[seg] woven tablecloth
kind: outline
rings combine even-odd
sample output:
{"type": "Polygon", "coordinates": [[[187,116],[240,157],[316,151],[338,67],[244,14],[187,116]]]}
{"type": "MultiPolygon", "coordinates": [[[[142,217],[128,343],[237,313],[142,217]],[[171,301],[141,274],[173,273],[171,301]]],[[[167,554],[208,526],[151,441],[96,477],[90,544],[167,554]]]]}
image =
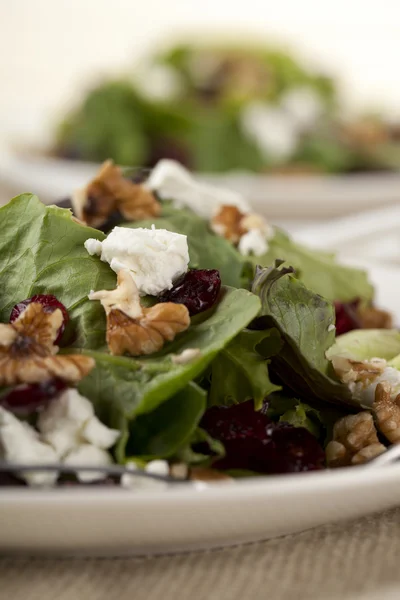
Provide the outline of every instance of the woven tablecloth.
{"type": "Polygon", "coordinates": [[[379,515],[343,524],[320,527],[303,533],[253,544],[203,552],[153,557],[114,559],[86,559],[0,558],[0,600],[229,600],[373,600],[400,599],[400,508],[379,515]]]}

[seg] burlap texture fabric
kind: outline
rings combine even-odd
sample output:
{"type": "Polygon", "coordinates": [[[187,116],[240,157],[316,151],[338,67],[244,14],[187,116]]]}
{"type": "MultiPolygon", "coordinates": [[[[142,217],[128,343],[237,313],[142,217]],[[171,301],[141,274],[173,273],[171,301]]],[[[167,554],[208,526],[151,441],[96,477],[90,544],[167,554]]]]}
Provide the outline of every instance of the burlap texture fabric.
{"type": "Polygon", "coordinates": [[[400,599],[400,508],[382,514],[343,524],[325,526],[299,534],[252,544],[217,550],[154,557],[95,559],[0,558],[0,600],[233,600],[373,600],[400,599]]]}

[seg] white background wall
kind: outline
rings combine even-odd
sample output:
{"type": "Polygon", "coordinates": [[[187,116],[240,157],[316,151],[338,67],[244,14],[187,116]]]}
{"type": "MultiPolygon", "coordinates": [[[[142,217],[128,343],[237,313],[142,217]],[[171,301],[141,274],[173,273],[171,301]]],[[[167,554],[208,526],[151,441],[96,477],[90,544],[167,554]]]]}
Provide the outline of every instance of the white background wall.
{"type": "Polygon", "coordinates": [[[53,115],[75,96],[77,87],[88,83],[98,74],[127,67],[155,44],[167,41],[177,35],[204,30],[210,34],[217,31],[241,32],[262,38],[280,39],[295,47],[301,56],[340,75],[348,101],[357,106],[383,106],[400,115],[400,0],[96,0],[0,0],[0,131],[45,132],[49,113],[53,115]]]}

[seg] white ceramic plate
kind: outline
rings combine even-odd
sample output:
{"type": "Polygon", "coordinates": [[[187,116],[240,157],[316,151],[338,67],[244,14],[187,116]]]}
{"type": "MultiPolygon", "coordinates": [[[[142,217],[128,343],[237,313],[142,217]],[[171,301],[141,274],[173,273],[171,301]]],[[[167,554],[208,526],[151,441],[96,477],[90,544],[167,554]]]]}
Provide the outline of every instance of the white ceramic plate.
{"type": "MultiPolygon", "coordinates": [[[[265,477],[211,485],[201,490],[186,486],[158,492],[137,492],[116,488],[81,488],[44,490],[2,488],[0,495],[0,552],[48,553],[104,555],[146,554],[215,547],[264,539],[295,532],[333,521],[356,517],[400,505],[400,464],[376,469],[361,467],[286,476],[265,477]]],[[[377,287],[377,300],[379,305],[392,311],[400,324],[400,269],[393,267],[382,268],[370,268],[371,279],[377,287]]]]}
{"type": "Polygon", "coordinates": [[[215,484],[201,491],[189,489],[174,489],[159,493],[136,493],[125,490],[95,488],[88,490],[77,489],[41,491],[27,490],[13,491],[6,489],[1,491],[0,510],[1,533],[0,552],[49,553],[100,555],[149,554],[208,548],[253,541],[300,531],[328,522],[357,517],[396,506],[400,503],[400,465],[374,470],[358,467],[336,471],[264,478],[225,484],[215,484]]]}
{"type": "MultiPolygon", "coordinates": [[[[238,173],[234,174],[201,176],[202,179],[242,192],[251,202],[254,208],[272,218],[299,219],[313,219],[339,216],[399,201],[400,197],[400,174],[361,175],[341,176],[274,176],[238,173]]],[[[44,202],[53,202],[70,195],[73,190],[87,182],[97,170],[97,164],[51,158],[39,153],[19,152],[0,148],[0,178],[15,194],[27,191],[36,193],[44,202]]]]}

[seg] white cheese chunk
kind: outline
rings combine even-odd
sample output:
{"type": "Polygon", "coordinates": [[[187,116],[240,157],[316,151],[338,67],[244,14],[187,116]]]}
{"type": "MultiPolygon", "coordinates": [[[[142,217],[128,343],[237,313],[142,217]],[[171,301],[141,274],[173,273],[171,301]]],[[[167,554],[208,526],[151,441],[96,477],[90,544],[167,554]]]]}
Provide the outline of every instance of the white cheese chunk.
{"type": "Polygon", "coordinates": [[[81,432],[83,438],[96,447],[103,449],[109,449],[114,445],[120,436],[120,430],[111,429],[104,425],[96,416],[92,416],[84,425],[81,432]]]}
{"type": "Polygon", "coordinates": [[[170,356],[173,363],[179,365],[183,365],[187,364],[200,357],[201,353],[200,349],[196,348],[187,348],[180,353],[175,355],[170,356]]]}
{"type": "Polygon", "coordinates": [[[68,389],[51,402],[45,410],[41,412],[38,419],[37,426],[41,434],[42,439],[51,444],[60,456],[64,456],[83,443],[88,442],[93,445],[103,449],[112,447],[120,435],[119,431],[106,427],[95,415],[92,403],[86,398],[80,395],[76,389],[68,389]]]}
{"type": "Polygon", "coordinates": [[[103,242],[95,244],[90,239],[85,242],[85,247],[89,253],[94,251],[99,254],[102,261],[107,262],[116,273],[123,269],[129,271],[141,295],[157,295],[173,286],[173,281],[188,270],[189,254],[186,236],[163,229],[150,229],[140,228],[134,229],[119,227],[115,227],[103,242]]]}
{"type": "MultiPolygon", "coordinates": [[[[121,478],[121,486],[128,489],[135,489],[136,491],[161,490],[165,489],[169,487],[169,482],[143,477],[133,474],[142,470],[133,462],[128,462],[126,466],[132,471],[132,474],[126,472],[121,478]]],[[[145,468],[145,472],[162,476],[169,476],[169,466],[167,461],[161,460],[155,460],[148,463],[145,468]]]]}
{"type": "Polygon", "coordinates": [[[250,207],[241,194],[227,189],[223,189],[212,185],[196,181],[189,172],[181,165],[174,160],[164,159],[158,162],[147,180],[146,185],[149,189],[157,193],[160,198],[164,200],[172,200],[177,208],[189,207],[196,215],[208,220],[212,218],[218,211],[221,206],[226,205],[231,205],[235,206],[245,213],[250,211],[250,207]]]}
{"type": "Polygon", "coordinates": [[[88,420],[94,416],[94,408],[90,401],[79,394],[77,390],[73,389],[67,389],[49,404],[40,414],[37,422],[37,426],[41,434],[42,439],[51,444],[60,456],[63,456],[82,441],[81,430],[88,420]]]}
{"type": "Polygon", "coordinates": [[[183,92],[183,82],[179,73],[177,70],[167,65],[157,64],[150,64],[145,60],[138,69],[134,81],[141,94],[150,100],[163,102],[175,100],[183,92]]]}
{"type": "MultiPolygon", "coordinates": [[[[36,431],[25,422],[19,421],[14,415],[0,407],[0,455],[7,463],[22,463],[31,465],[40,464],[50,464],[58,462],[58,456],[54,449],[48,444],[44,443],[40,440],[36,431]]],[[[51,486],[56,482],[58,475],[57,471],[51,472],[39,472],[22,472],[18,475],[30,485],[39,486],[51,486]]]]}
{"type": "Polygon", "coordinates": [[[259,229],[252,229],[241,237],[239,242],[238,249],[241,254],[246,256],[252,254],[258,256],[265,254],[268,250],[268,244],[265,233],[259,229]]]}
{"type": "Polygon", "coordinates": [[[241,127],[246,137],[255,143],[259,148],[261,153],[267,158],[273,158],[280,160],[287,158],[293,153],[297,145],[299,138],[298,126],[287,112],[282,108],[272,106],[260,101],[254,101],[247,105],[242,111],[240,118],[241,127]]]}
{"type": "Polygon", "coordinates": [[[323,106],[320,95],[308,87],[296,87],[288,92],[282,97],[282,107],[288,112],[292,119],[301,130],[308,129],[314,126],[323,112],[323,106]]]}
{"type": "MultiPolygon", "coordinates": [[[[90,444],[81,444],[69,452],[63,460],[64,464],[71,466],[109,466],[113,462],[110,454],[104,450],[90,444]]],[[[86,483],[93,481],[104,479],[105,477],[104,473],[95,470],[93,471],[77,471],[77,477],[79,481],[86,483]]]]}
{"type": "Polygon", "coordinates": [[[97,255],[101,256],[102,246],[102,242],[96,239],[90,238],[89,238],[84,244],[87,251],[91,256],[97,255]]]}

